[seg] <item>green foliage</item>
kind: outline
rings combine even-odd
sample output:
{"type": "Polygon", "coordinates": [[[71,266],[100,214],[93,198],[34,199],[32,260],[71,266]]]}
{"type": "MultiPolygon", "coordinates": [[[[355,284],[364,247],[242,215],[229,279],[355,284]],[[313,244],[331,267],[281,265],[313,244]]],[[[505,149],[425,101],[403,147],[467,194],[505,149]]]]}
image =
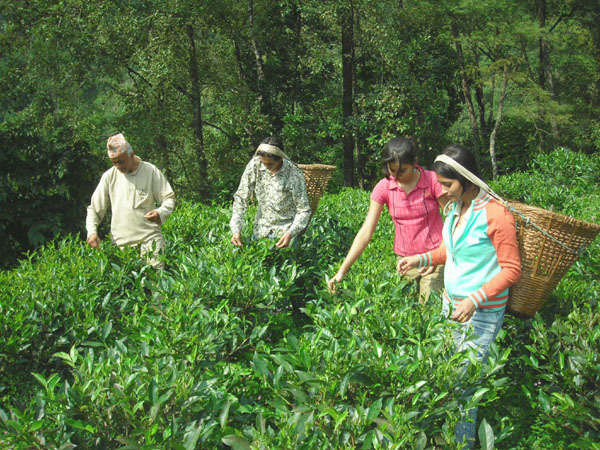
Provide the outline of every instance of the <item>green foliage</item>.
{"type": "MultiPolygon", "coordinates": [[[[418,306],[416,289],[395,275],[392,248],[393,225],[385,213],[372,242],[350,272],[336,297],[325,291],[325,276],[334,272],[368,208],[368,192],[347,189],[336,195],[326,195],[299,246],[277,251],[271,241],[247,242],[241,250],[229,244],[229,208],[183,202],[165,225],[167,270],[158,273],[143,265],[135,249],[118,250],[106,242],[98,252],[73,237],[48,245],[22,262],[18,268],[0,273],[0,332],[6,341],[0,350],[0,439],[18,448],[60,448],[71,444],[87,448],[205,448],[226,445],[233,448],[400,448],[453,447],[461,386],[481,380],[471,404],[480,406],[479,442],[483,448],[593,447],[599,441],[598,376],[600,364],[594,343],[598,340],[600,260],[598,244],[594,244],[569,271],[544,309],[532,322],[507,317],[485,370],[475,364],[461,379],[458,373],[466,355],[454,353],[450,326],[440,314],[439,296],[430,305],[418,306]]],[[[528,195],[542,206],[550,207],[555,198],[546,196],[548,175],[559,185],[577,173],[573,191],[588,186],[587,196],[598,194],[588,184],[597,177],[596,160],[563,149],[537,157],[532,164],[539,176],[529,173],[528,195]]],[[[507,176],[495,185],[506,195],[526,189],[507,176]]],[[[574,194],[562,189],[563,201],[574,194]]]]}
{"type": "Polygon", "coordinates": [[[25,123],[3,123],[0,127],[0,146],[6,150],[0,153],[0,267],[14,263],[15,257],[37,247],[58,235],[76,231],[80,229],[85,210],[85,206],[89,199],[96,172],[100,169],[97,159],[89,155],[87,144],[73,137],[68,129],[61,127],[60,123],[54,123],[58,128],[49,133],[34,134],[25,123]]]}
{"type": "MultiPolygon", "coordinates": [[[[13,270],[0,273],[0,331],[6,342],[0,350],[2,439],[19,447],[58,448],[70,443],[87,448],[143,447],[204,448],[225,444],[238,448],[381,446],[449,445],[453,438],[452,427],[457,418],[457,370],[464,355],[453,355],[450,331],[436,306],[418,307],[415,291],[395,275],[391,244],[392,229],[389,217],[382,220],[378,234],[348,279],[339,297],[332,297],[325,290],[325,271],[330,272],[348,246],[368,204],[368,194],[348,189],[341,194],[324,198],[309,230],[302,236],[300,246],[278,251],[271,241],[248,242],[241,250],[229,244],[228,209],[183,203],[164,227],[168,242],[166,271],[157,274],[141,262],[134,248],[122,251],[105,242],[98,252],[72,237],[43,248],[13,270]]],[[[482,384],[487,395],[477,400],[482,406],[500,396],[506,383],[499,374],[508,354],[498,353],[482,384]]],[[[461,382],[468,383],[479,378],[478,368],[461,382]]]]}
{"type": "Polygon", "coordinates": [[[600,191],[598,187],[600,183],[600,161],[597,156],[578,153],[562,148],[547,154],[539,154],[530,162],[530,170],[526,172],[516,172],[505,176],[493,184],[494,189],[501,195],[507,198],[548,209],[594,223],[600,223],[600,191]]]}

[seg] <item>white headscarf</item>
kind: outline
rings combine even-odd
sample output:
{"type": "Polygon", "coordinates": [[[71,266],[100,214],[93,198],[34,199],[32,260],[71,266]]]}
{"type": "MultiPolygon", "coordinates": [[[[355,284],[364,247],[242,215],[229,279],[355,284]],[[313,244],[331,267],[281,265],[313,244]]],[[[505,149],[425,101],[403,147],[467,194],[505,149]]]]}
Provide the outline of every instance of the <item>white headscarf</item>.
{"type": "Polygon", "coordinates": [[[468,180],[488,193],[497,200],[499,200],[503,205],[506,202],[497,194],[491,189],[491,187],[478,177],[455,160],[447,155],[441,154],[436,157],[434,162],[441,162],[451,167],[468,180]]]}
{"type": "Polygon", "coordinates": [[[255,153],[256,157],[260,151],[261,152],[272,155],[289,160],[290,158],[278,147],[270,144],[262,143],[258,146],[258,147],[255,153]]]}

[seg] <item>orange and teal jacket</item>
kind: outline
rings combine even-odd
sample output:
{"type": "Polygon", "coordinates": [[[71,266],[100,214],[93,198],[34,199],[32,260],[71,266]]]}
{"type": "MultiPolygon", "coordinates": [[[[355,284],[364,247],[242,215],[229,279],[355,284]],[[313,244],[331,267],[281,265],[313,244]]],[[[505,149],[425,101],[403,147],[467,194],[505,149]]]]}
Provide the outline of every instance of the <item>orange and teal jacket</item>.
{"type": "Polygon", "coordinates": [[[418,255],[421,268],[433,265],[445,264],[444,275],[445,290],[444,295],[455,309],[465,298],[473,302],[477,308],[496,310],[505,309],[509,295],[509,287],[518,281],[521,275],[521,266],[514,219],[507,209],[487,193],[474,200],[466,214],[466,225],[454,237],[452,233],[459,211],[456,203],[445,220],[442,234],[443,242],[437,249],[418,255]]]}

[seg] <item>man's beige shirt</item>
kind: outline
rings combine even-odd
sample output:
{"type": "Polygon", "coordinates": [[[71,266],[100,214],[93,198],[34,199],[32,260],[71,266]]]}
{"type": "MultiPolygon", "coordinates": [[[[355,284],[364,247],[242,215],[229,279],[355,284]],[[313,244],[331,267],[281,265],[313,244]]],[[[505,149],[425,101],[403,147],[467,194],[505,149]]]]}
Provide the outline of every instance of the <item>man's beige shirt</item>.
{"type": "Polygon", "coordinates": [[[158,213],[162,224],[173,211],[175,204],[175,195],[166,177],[152,164],[141,160],[138,167],[134,172],[125,174],[113,167],[105,172],[91,198],[91,203],[87,209],[86,226],[88,237],[92,234],[97,234],[97,229],[110,205],[112,214],[111,225],[111,233],[113,242],[118,246],[133,245],[151,240],[162,238],[161,225],[150,221],[144,218],[145,213],[155,209],[158,213]]]}

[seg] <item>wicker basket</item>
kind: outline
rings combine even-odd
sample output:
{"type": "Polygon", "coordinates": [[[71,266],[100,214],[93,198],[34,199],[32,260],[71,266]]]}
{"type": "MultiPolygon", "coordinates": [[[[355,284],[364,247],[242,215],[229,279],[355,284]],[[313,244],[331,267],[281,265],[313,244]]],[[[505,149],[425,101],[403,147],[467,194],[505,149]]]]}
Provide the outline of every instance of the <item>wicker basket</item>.
{"type": "Polygon", "coordinates": [[[581,248],[590,245],[600,230],[600,226],[536,207],[516,202],[508,201],[509,205],[520,214],[513,214],[516,222],[517,234],[522,265],[522,277],[511,289],[508,307],[511,312],[522,317],[533,317],[538,310],[542,307],[547,298],[570,267],[580,255],[576,252],[581,248]],[[543,230],[569,248],[567,249],[545,235],[523,219],[520,215],[524,216],[543,230]]]}
{"type": "Polygon", "coordinates": [[[311,209],[313,213],[315,212],[321,197],[326,189],[333,172],[336,168],[336,166],[320,164],[298,164],[298,167],[304,171],[307,193],[311,209]]]}

